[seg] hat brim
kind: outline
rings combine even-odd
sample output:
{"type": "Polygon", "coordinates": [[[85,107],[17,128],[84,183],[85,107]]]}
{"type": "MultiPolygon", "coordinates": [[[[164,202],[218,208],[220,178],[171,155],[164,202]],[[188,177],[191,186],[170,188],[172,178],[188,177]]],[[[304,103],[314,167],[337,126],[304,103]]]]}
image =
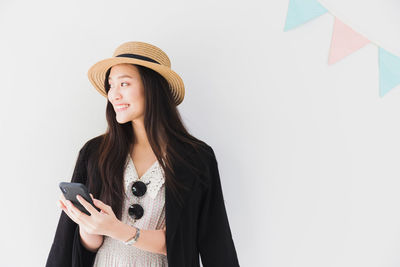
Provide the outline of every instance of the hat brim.
{"type": "Polygon", "coordinates": [[[131,64],[135,64],[147,67],[157,72],[165,78],[169,84],[174,101],[176,106],[177,106],[183,101],[185,93],[184,85],[183,81],[180,76],[168,67],[155,63],[150,62],[143,60],[133,58],[119,57],[112,57],[100,61],[96,63],[89,69],[87,73],[89,80],[98,92],[107,98],[107,94],[104,87],[105,78],[107,70],[111,67],[118,64],[126,63],[131,64]]]}

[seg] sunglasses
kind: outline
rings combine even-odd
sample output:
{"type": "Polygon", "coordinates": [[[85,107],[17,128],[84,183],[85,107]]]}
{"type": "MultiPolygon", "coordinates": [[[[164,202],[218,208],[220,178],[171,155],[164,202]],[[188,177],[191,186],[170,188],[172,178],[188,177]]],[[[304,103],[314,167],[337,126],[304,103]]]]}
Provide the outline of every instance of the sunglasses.
{"type": "MultiPolygon", "coordinates": [[[[141,181],[137,181],[133,183],[131,190],[132,194],[137,197],[141,197],[146,194],[147,189],[147,185],[150,184],[150,180],[147,184],[141,181]]],[[[144,211],[143,207],[139,204],[133,204],[129,206],[128,212],[129,216],[135,221],[143,217],[144,211]]]]}

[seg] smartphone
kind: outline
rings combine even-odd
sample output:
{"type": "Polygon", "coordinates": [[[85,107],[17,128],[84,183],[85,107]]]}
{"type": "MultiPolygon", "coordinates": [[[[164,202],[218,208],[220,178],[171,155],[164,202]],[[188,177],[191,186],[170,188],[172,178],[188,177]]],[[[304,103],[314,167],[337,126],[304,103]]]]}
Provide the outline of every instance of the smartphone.
{"type": "Polygon", "coordinates": [[[71,201],[73,205],[79,209],[82,212],[90,216],[90,214],[86,209],[78,200],[75,196],[79,195],[82,197],[93,206],[96,210],[100,212],[100,209],[95,206],[89,193],[87,188],[84,184],[80,183],[64,182],[60,182],[59,187],[63,194],[66,199],[71,201]]]}

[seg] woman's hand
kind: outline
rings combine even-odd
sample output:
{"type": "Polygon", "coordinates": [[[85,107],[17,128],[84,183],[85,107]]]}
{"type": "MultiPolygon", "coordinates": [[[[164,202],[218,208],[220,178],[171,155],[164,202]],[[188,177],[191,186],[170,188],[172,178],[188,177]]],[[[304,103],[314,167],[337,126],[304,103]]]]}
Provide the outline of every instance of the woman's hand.
{"type": "Polygon", "coordinates": [[[115,224],[120,221],[116,217],[110,206],[97,199],[93,198],[93,194],[90,194],[91,197],[95,206],[102,211],[99,212],[89,203],[79,195],[77,197],[78,201],[82,204],[91,215],[92,216],[87,215],[74,206],[70,201],[65,199],[64,195],[61,192],[61,196],[59,201],[59,205],[62,209],[75,223],[79,224],[81,230],[88,234],[95,235],[105,235],[109,236],[115,224]]]}

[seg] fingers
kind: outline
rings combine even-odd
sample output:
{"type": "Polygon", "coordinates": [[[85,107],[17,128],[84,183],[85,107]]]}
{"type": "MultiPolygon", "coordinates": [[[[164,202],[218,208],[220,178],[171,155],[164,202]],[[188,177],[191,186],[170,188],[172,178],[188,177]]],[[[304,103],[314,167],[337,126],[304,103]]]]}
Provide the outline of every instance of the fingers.
{"type": "Polygon", "coordinates": [[[100,208],[100,209],[105,211],[110,214],[111,212],[112,214],[112,208],[108,205],[107,205],[100,200],[98,199],[93,199],[93,201],[96,207],[100,208]]]}
{"type": "Polygon", "coordinates": [[[77,195],[77,198],[79,202],[83,205],[90,214],[95,214],[93,213],[97,212],[93,206],[82,197],[79,195],[77,195]]]}
{"type": "Polygon", "coordinates": [[[91,229],[90,224],[88,220],[85,220],[90,217],[76,208],[71,201],[65,199],[65,197],[62,193],[58,201],[58,205],[68,216],[71,220],[72,220],[77,224],[83,227],[83,229],[91,229]]]}
{"type": "Polygon", "coordinates": [[[66,202],[64,201],[66,201],[65,197],[63,193],[62,192],[59,199],[64,205],[65,206],[66,206],[66,202]]]}
{"type": "Polygon", "coordinates": [[[59,200],[59,203],[58,204],[60,208],[64,211],[71,220],[78,224],[78,222],[74,215],[70,212],[67,206],[67,204],[63,204],[65,203],[61,201],[63,200],[59,200]]]}
{"type": "MultiPolygon", "coordinates": [[[[92,229],[92,226],[89,220],[86,220],[89,216],[85,214],[75,207],[74,206],[72,210],[71,207],[69,207],[70,211],[70,217],[72,217],[71,219],[81,227],[82,227],[85,232],[88,232],[87,228],[88,229],[92,229]]],[[[73,206],[72,202],[70,205],[72,205],[73,206]]],[[[68,202],[70,202],[69,199],[68,202]]]]}
{"type": "Polygon", "coordinates": [[[66,200],[63,194],[61,194],[59,200],[58,198],[58,202],[57,203],[60,208],[68,215],[69,215],[69,212],[67,207],[66,200]]]}
{"type": "Polygon", "coordinates": [[[70,200],[67,200],[66,203],[67,203],[67,207],[70,213],[70,214],[73,218],[73,220],[79,224],[84,221],[86,222],[90,216],[89,216],[82,212],[77,208],[76,208],[70,200]]]}
{"type": "Polygon", "coordinates": [[[58,203],[57,203],[60,208],[65,212],[68,213],[67,210],[67,208],[62,201],[63,200],[58,200],[58,203]]]}

